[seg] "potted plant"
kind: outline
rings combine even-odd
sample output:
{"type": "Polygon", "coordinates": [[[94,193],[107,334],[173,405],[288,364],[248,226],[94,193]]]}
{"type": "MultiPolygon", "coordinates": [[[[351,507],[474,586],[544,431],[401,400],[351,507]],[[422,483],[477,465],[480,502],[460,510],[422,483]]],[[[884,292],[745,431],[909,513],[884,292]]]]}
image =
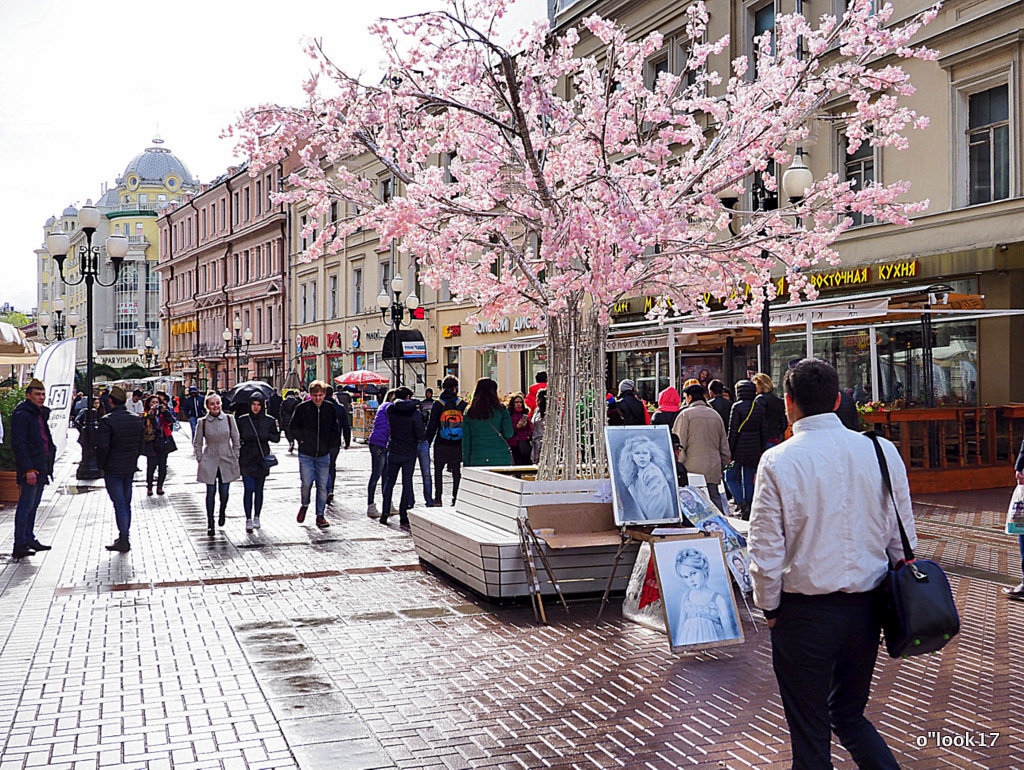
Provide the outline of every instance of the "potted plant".
{"type": "Polygon", "coordinates": [[[0,501],[14,501],[18,499],[19,492],[16,480],[14,453],[11,444],[11,417],[15,408],[25,397],[25,388],[17,387],[0,390],[0,414],[3,422],[4,440],[0,447],[0,501]]]}

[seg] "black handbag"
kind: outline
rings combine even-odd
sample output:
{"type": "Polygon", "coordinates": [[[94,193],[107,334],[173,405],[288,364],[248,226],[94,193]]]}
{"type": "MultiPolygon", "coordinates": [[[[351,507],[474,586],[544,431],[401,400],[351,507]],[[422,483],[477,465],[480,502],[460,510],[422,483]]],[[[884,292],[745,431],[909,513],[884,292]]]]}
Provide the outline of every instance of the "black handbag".
{"type": "Polygon", "coordinates": [[[905,558],[895,565],[890,562],[886,577],[880,587],[882,624],[888,654],[893,658],[904,658],[938,651],[960,631],[960,621],[947,576],[935,561],[915,559],[896,504],[886,460],[876,434],[870,431],[864,434],[873,441],[884,485],[894,505],[905,558]]]}
{"type": "Polygon", "coordinates": [[[263,464],[267,470],[279,464],[279,460],[271,451],[268,442],[266,455],[262,453],[262,447],[260,446],[260,438],[251,414],[249,416],[251,426],[252,426],[257,443],[261,451],[263,464]]]}

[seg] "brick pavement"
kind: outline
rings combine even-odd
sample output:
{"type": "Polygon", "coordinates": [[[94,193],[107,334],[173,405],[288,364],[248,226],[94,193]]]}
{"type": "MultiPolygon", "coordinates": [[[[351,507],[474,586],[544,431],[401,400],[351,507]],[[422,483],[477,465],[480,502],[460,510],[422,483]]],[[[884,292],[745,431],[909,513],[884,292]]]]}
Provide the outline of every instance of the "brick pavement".
{"type": "MultiPolygon", "coordinates": [[[[193,462],[185,450],[173,454],[167,496],[148,498],[137,484],[131,554],[110,554],[101,547],[116,536],[110,505],[103,490],[74,493],[73,465],[63,462],[59,482],[45,497],[39,534],[56,549],[17,564],[7,560],[13,527],[11,507],[0,511],[0,769],[32,767],[260,768],[281,767],[690,767],[763,768],[788,766],[788,740],[771,670],[768,637],[745,622],[746,644],[687,656],[670,654],[664,637],[611,614],[596,623],[597,601],[571,601],[571,616],[552,608],[550,627],[537,627],[527,606],[495,606],[419,565],[410,538],[396,528],[385,529],[362,514],[369,453],[359,447],[341,455],[338,497],[328,531],[295,524],[297,462],[286,455],[268,483],[262,530],[249,535],[243,529],[240,483],[233,485],[227,527],[209,539],[193,462]]],[[[1012,727],[1023,700],[1013,685],[1011,663],[1024,653],[1024,604],[1005,601],[998,588],[1017,581],[1016,544],[1000,532],[1008,491],[943,496],[918,500],[922,555],[937,557],[949,571],[963,616],[964,632],[940,655],[900,662],[879,661],[870,713],[905,767],[1024,767],[1024,747],[1012,727]],[[941,737],[1000,732],[995,747],[936,747],[941,737]]],[[[851,767],[848,755],[836,744],[833,758],[840,767],[851,767]]]]}

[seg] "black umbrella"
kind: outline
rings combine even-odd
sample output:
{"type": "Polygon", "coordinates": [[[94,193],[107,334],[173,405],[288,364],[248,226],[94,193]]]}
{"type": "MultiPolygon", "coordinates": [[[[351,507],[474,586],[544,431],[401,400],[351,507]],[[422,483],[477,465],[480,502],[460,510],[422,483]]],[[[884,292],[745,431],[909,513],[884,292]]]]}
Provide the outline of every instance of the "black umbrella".
{"type": "Polygon", "coordinates": [[[226,393],[226,406],[243,409],[247,408],[249,403],[254,395],[262,395],[265,401],[273,392],[273,388],[265,382],[259,381],[247,381],[237,385],[226,393]]]}

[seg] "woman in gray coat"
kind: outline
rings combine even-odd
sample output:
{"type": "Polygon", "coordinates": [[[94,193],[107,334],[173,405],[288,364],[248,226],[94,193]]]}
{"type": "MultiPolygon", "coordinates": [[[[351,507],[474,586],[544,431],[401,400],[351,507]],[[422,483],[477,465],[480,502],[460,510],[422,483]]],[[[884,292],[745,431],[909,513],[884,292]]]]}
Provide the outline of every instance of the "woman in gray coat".
{"type": "Polygon", "coordinates": [[[214,503],[219,488],[220,502],[218,525],[224,527],[226,519],[226,511],[230,483],[240,477],[239,465],[240,437],[234,415],[223,412],[221,397],[215,394],[206,396],[207,415],[198,420],[193,445],[196,459],[198,463],[197,480],[206,485],[206,505],[209,536],[214,535],[214,503]]]}

